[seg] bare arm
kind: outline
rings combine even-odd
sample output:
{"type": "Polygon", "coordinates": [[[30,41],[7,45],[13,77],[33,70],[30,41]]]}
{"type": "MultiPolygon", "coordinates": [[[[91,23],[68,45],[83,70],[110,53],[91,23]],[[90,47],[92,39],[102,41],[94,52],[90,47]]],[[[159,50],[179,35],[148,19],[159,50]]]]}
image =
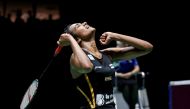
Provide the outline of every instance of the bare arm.
{"type": "Polygon", "coordinates": [[[140,70],[140,69],[139,65],[136,65],[132,71],[131,71],[127,73],[131,73],[131,75],[133,75],[137,74],[140,70]]]}
{"type": "Polygon", "coordinates": [[[101,35],[100,40],[101,44],[105,45],[112,41],[112,40],[124,42],[128,43],[130,46],[122,48],[109,48],[102,50],[102,51],[110,54],[113,60],[126,59],[131,59],[147,54],[151,52],[153,48],[153,45],[150,43],[144,40],[129,36],[111,32],[107,32],[101,35]]]}
{"type": "MultiPolygon", "coordinates": [[[[93,65],[87,56],[77,42],[70,34],[62,34],[60,40],[58,41],[64,41],[62,42],[66,41],[68,44],[68,41],[71,47],[73,52],[71,56],[70,62],[71,66],[71,71],[72,75],[74,73],[87,73],[91,71],[93,67],[93,65]]],[[[75,75],[72,76],[74,76],[81,75],[79,74],[75,75]]]]}

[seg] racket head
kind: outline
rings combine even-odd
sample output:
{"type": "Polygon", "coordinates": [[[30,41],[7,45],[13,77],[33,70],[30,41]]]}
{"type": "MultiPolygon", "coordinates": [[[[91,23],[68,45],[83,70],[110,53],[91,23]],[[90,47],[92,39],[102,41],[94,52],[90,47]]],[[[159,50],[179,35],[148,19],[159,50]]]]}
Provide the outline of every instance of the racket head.
{"type": "Polygon", "coordinates": [[[37,79],[33,80],[33,81],[28,88],[24,95],[20,105],[20,109],[26,109],[31,102],[37,91],[39,83],[39,81],[40,80],[37,79]]]}

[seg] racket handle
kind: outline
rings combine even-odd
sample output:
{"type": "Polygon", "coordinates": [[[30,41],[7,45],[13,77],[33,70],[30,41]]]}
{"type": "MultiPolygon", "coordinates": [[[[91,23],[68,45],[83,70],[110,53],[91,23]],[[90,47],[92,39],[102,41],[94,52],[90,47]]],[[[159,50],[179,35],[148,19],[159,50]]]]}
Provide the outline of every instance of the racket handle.
{"type": "Polygon", "coordinates": [[[54,57],[58,55],[62,49],[63,47],[62,46],[58,46],[55,51],[54,53],[54,57]]]}

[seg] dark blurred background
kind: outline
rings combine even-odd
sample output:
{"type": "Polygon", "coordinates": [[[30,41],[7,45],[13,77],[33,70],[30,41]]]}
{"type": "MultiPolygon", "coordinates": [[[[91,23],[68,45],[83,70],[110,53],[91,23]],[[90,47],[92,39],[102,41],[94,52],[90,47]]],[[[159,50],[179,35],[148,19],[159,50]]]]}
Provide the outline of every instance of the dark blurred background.
{"type": "MultiPolygon", "coordinates": [[[[62,1],[54,0],[21,0],[17,1],[11,0],[0,0],[0,25],[1,47],[1,80],[1,89],[3,92],[1,98],[6,109],[18,109],[20,105],[23,95],[32,81],[38,77],[53,57],[54,50],[57,46],[56,42],[66,25],[71,23],[87,21],[91,25],[97,28],[97,37],[98,47],[101,49],[105,47],[101,46],[98,41],[100,35],[106,31],[111,31],[134,36],[135,37],[141,38],[150,42],[154,45],[154,49],[150,54],[138,58],[141,68],[141,70],[148,73],[146,80],[146,85],[151,109],[168,109],[168,82],[172,80],[188,79],[188,75],[185,73],[180,76],[170,76],[171,72],[168,72],[165,65],[166,60],[161,60],[161,46],[163,49],[163,43],[161,39],[166,37],[166,31],[168,31],[169,19],[168,10],[165,10],[168,5],[160,1],[106,1],[102,2],[94,1],[77,1],[71,0],[67,1],[63,0],[62,1]]],[[[75,88],[73,84],[69,70],[69,61],[71,50],[69,47],[64,47],[59,55],[54,59],[43,78],[41,79],[38,92],[31,105],[32,109],[47,109],[64,108],[68,107],[76,109],[77,103],[75,92],[75,88]]],[[[107,46],[115,46],[114,42],[107,46]]]]}

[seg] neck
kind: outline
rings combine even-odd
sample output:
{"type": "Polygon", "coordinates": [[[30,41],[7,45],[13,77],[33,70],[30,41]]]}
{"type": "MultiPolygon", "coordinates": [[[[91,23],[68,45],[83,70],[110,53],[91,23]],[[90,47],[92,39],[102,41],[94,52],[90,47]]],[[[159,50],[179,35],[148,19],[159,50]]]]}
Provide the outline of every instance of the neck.
{"type": "Polygon", "coordinates": [[[93,55],[97,58],[100,59],[102,58],[102,55],[99,51],[96,45],[95,41],[91,41],[87,42],[82,42],[81,44],[82,46],[81,47],[87,50],[93,55]]]}
{"type": "Polygon", "coordinates": [[[93,41],[84,42],[84,40],[81,44],[82,48],[84,48],[93,53],[95,53],[99,52],[95,42],[95,40],[91,40],[93,41]]]}

